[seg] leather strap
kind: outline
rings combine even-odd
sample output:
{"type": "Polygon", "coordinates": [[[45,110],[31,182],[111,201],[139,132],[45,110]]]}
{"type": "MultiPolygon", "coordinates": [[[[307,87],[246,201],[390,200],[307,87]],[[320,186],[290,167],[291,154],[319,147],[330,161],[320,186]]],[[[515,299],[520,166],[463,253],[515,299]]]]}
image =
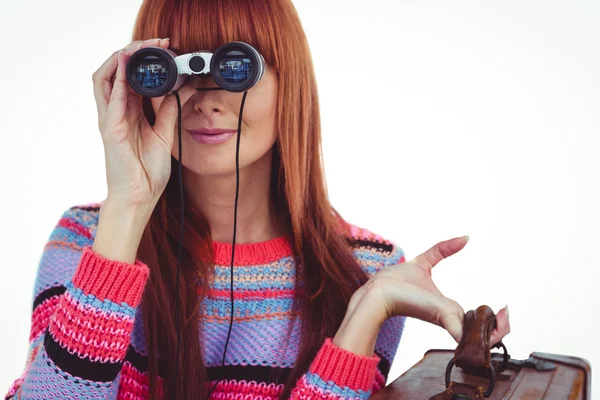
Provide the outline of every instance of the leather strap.
{"type": "Polygon", "coordinates": [[[495,378],[494,368],[490,368],[491,358],[491,334],[496,326],[496,316],[490,307],[483,305],[474,310],[468,311],[465,315],[463,323],[463,333],[454,355],[446,371],[446,390],[430,398],[430,400],[483,400],[484,396],[489,396],[493,390],[495,378]],[[450,376],[453,364],[458,366],[468,373],[481,375],[491,373],[490,385],[485,394],[481,386],[474,386],[450,381],[450,376]]]}
{"type": "Polygon", "coordinates": [[[455,362],[457,366],[470,373],[483,370],[488,370],[490,366],[491,356],[491,345],[490,340],[491,334],[496,326],[496,317],[492,309],[485,305],[483,305],[474,310],[469,311],[465,314],[463,326],[463,334],[460,342],[455,352],[455,362]]]}

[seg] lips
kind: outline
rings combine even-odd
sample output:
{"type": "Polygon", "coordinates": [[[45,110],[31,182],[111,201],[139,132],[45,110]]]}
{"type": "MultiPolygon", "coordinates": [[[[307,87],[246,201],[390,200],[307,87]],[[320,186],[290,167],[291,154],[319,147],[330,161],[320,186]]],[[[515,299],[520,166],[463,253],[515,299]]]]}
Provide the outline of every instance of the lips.
{"type": "Polygon", "coordinates": [[[215,128],[204,128],[200,129],[187,130],[196,141],[205,144],[216,144],[223,143],[229,140],[238,130],[215,128]]]}
{"type": "Polygon", "coordinates": [[[238,131],[235,129],[231,129],[211,128],[213,129],[207,128],[203,128],[201,129],[187,130],[193,135],[214,135],[228,133],[235,133],[238,131]]]}

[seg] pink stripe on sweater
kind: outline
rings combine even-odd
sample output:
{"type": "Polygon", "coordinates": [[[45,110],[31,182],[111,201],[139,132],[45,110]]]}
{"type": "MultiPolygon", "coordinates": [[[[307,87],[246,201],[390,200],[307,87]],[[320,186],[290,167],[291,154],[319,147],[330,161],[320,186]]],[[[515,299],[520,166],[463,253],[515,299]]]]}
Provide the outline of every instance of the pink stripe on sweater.
{"type": "Polygon", "coordinates": [[[371,395],[373,395],[379,391],[379,390],[385,386],[386,380],[384,376],[378,368],[376,372],[371,395]]]}
{"type": "MultiPolygon", "coordinates": [[[[126,361],[123,365],[121,372],[121,377],[118,391],[117,400],[147,400],[149,397],[149,377],[147,372],[142,373],[135,368],[130,362],[126,361]]],[[[163,383],[163,379],[158,376],[158,388],[159,398],[163,396],[163,391],[162,387],[163,383]]]]}
{"type": "Polygon", "coordinates": [[[88,228],[70,218],[61,218],[58,223],[58,227],[59,226],[63,227],[72,231],[79,235],[83,236],[87,238],[92,239],[91,235],[88,228]]]}
{"type": "Polygon", "coordinates": [[[313,386],[306,380],[306,376],[303,376],[298,382],[291,395],[289,400],[314,400],[318,399],[323,400],[349,400],[345,397],[339,396],[333,393],[327,393],[322,389],[318,387],[313,386]]]}
{"type": "Polygon", "coordinates": [[[93,361],[115,363],[124,359],[130,339],[130,335],[133,328],[133,319],[106,312],[87,310],[66,292],[58,306],[49,330],[55,340],[64,348],[72,352],[76,352],[81,358],[86,357],[93,361]]]}
{"type": "Polygon", "coordinates": [[[370,230],[353,225],[351,225],[350,228],[351,235],[354,239],[361,240],[370,240],[385,244],[393,244],[384,238],[380,235],[372,232],[370,230]]]}
{"type": "Polygon", "coordinates": [[[59,302],[62,296],[53,296],[40,304],[33,310],[32,317],[32,323],[30,331],[29,342],[33,342],[37,338],[44,333],[50,322],[50,318],[54,313],[59,302]]]}
{"type": "MultiPolygon", "coordinates": [[[[267,384],[263,382],[259,383],[252,381],[249,382],[244,380],[223,380],[218,383],[210,398],[211,400],[224,399],[234,399],[241,398],[245,400],[277,400],[283,390],[284,386],[283,384],[277,384],[273,383],[267,384]]],[[[209,391],[215,383],[215,380],[206,385],[209,391]]]]}
{"type": "MultiPolygon", "coordinates": [[[[239,266],[252,266],[268,264],[292,255],[292,249],[286,238],[282,236],[274,239],[259,243],[236,244],[235,251],[234,265],[239,266]]],[[[213,245],[215,261],[215,265],[226,266],[230,266],[231,262],[232,248],[232,244],[214,241],[213,245]]]]}
{"type": "MultiPolygon", "coordinates": [[[[293,298],[295,290],[291,289],[288,290],[284,289],[280,290],[276,289],[266,289],[250,290],[236,289],[234,292],[234,300],[259,300],[270,299],[293,298]]],[[[230,299],[230,290],[209,290],[207,296],[208,298],[217,299],[230,299]]]]}

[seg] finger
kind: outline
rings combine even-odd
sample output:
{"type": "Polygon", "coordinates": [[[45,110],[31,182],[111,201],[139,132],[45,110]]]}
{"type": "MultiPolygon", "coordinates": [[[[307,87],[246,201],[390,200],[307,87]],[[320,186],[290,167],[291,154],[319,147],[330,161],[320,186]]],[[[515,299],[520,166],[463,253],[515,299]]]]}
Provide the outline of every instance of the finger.
{"type": "Polygon", "coordinates": [[[510,333],[510,326],[508,306],[499,311],[496,316],[497,326],[493,331],[490,338],[491,345],[494,345],[499,342],[507,335],[510,333]]]}
{"type": "Polygon", "coordinates": [[[92,76],[94,95],[98,112],[99,120],[103,120],[105,115],[112,88],[112,80],[117,68],[117,58],[119,51],[115,51],[101,66],[92,76]]]}
{"type": "Polygon", "coordinates": [[[464,315],[465,315],[464,309],[455,301],[445,298],[440,308],[439,309],[436,324],[447,330],[457,343],[461,340],[463,332],[464,315]]]}
{"type": "MultiPolygon", "coordinates": [[[[103,120],[108,106],[118,65],[118,59],[119,51],[115,51],[101,66],[92,76],[92,79],[94,83],[94,94],[96,101],[100,121],[103,120]]],[[[134,41],[124,48],[125,49],[135,48],[140,45],[143,41],[134,41]]]]}
{"type": "Polygon", "coordinates": [[[168,48],[170,44],[170,38],[163,38],[159,40],[158,46],[162,48],[168,48]]]}
{"type": "MultiPolygon", "coordinates": [[[[167,144],[171,148],[174,142],[174,129],[177,121],[179,110],[179,106],[175,94],[173,93],[165,97],[161,104],[157,113],[154,128],[154,130],[167,144]]],[[[179,95],[181,108],[197,91],[196,88],[186,85],[182,85],[177,92],[179,95]]]]}
{"type": "Polygon", "coordinates": [[[465,246],[468,241],[468,236],[464,236],[440,242],[420,255],[416,257],[411,261],[422,267],[430,269],[442,260],[458,252],[465,246]]]}
{"type": "Polygon", "coordinates": [[[141,48],[152,46],[168,46],[168,40],[154,39],[142,41],[135,41],[131,43],[119,52],[117,56],[117,68],[113,86],[108,105],[107,112],[112,121],[119,121],[124,118],[127,107],[127,99],[129,95],[134,95],[134,93],[127,83],[126,74],[126,69],[127,63],[132,54],[141,48]]]}

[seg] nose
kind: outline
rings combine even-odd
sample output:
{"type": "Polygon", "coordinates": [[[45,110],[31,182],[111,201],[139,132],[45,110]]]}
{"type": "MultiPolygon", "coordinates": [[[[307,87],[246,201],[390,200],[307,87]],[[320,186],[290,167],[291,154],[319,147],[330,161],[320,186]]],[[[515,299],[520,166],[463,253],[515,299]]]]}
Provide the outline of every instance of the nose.
{"type": "MultiPolygon", "coordinates": [[[[192,98],[194,111],[198,113],[205,114],[208,118],[214,114],[218,114],[224,112],[224,107],[219,90],[211,90],[207,91],[199,90],[192,98]]],[[[214,88],[219,88],[211,77],[195,76],[190,79],[186,83],[197,89],[214,88]]]]}
{"type": "Polygon", "coordinates": [[[224,111],[224,106],[217,96],[219,96],[216,92],[212,91],[208,91],[204,92],[200,91],[194,96],[193,102],[194,100],[193,107],[194,111],[198,113],[203,114],[208,117],[210,117],[216,114],[220,114],[224,111]]]}

